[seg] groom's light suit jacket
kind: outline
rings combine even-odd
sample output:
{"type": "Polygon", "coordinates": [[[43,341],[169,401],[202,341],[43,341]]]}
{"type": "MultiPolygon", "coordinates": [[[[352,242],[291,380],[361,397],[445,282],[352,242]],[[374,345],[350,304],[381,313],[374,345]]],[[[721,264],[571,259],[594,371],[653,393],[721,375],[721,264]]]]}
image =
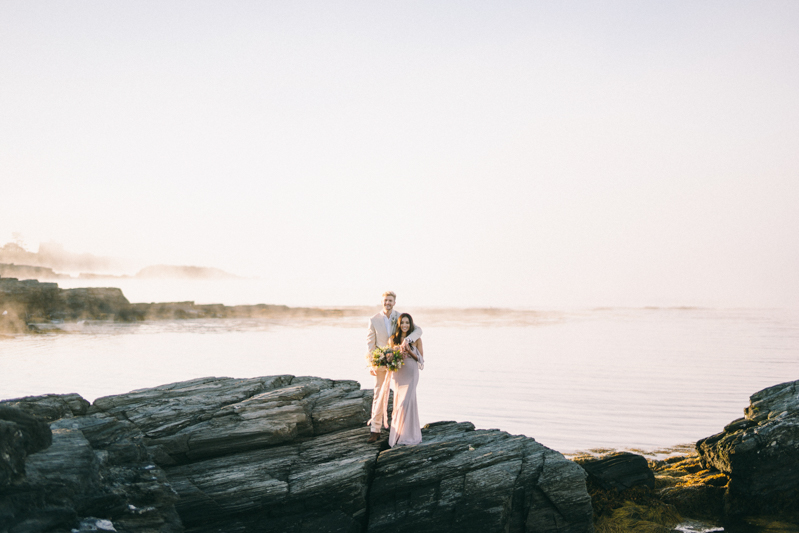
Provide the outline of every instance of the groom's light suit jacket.
{"type": "MultiPolygon", "coordinates": [[[[383,368],[375,369],[375,385],[370,424],[373,432],[379,433],[381,426],[387,427],[387,415],[388,393],[390,386],[389,373],[383,368]]],[[[369,328],[367,335],[367,356],[377,347],[383,347],[388,345],[390,336],[395,332],[398,327],[397,323],[400,313],[393,309],[389,317],[390,325],[390,331],[386,330],[383,312],[379,312],[370,319],[369,328]]],[[[422,329],[416,325],[413,332],[406,337],[410,342],[414,342],[422,336],[422,329]]]]}

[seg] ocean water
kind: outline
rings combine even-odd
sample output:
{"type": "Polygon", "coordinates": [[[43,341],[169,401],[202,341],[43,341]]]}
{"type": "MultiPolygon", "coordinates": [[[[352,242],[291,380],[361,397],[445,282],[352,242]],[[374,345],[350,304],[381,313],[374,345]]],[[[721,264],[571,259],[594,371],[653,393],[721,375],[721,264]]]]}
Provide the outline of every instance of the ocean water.
{"type": "MultiPolygon", "coordinates": [[[[426,364],[418,389],[422,423],[444,420],[471,421],[479,428],[495,428],[529,436],[565,454],[598,449],[629,449],[655,453],[712,435],[743,413],[751,393],[778,383],[799,379],[799,311],[762,309],[625,308],[560,311],[412,309],[416,322],[423,327],[426,364]]],[[[359,381],[365,388],[373,386],[364,361],[367,316],[359,317],[276,320],[226,319],[146,322],[134,324],[88,323],[61,325],[63,332],[0,338],[0,399],[42,394],[77,392],[87,399],[204,376],[250,377],[279,374],[310,375],[359,381]]]]}

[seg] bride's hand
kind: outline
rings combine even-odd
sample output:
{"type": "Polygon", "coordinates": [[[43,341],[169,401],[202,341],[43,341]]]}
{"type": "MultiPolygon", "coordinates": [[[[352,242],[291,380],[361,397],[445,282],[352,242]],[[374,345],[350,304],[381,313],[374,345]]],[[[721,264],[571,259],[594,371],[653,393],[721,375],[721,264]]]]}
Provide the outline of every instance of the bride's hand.
{"type": "Polygon", "coordinates": [[[418,361],[417,357],[410,348],[410,346],[407,346],[402,352],[403,356],[406,358],[410,357],[411,358],[418,361]]]}

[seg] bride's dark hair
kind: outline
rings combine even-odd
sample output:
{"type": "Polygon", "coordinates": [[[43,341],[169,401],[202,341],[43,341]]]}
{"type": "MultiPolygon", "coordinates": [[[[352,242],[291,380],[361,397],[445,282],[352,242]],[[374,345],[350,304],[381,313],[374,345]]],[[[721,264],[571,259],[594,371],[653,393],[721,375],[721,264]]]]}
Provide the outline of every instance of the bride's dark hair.
{"type": "Polygon", "coordinates": [[[407,335],[409,335],[413,332],[415,328],[413,320],[410,314],[406,313],[402,313],[399,317],[397,323],[397,327],[395,332],[392,336],[390,340],[393,345],[399,345],[402,340],[402,331],[400,327],[403,317],[408,317],[410,326],[407,335]]]}

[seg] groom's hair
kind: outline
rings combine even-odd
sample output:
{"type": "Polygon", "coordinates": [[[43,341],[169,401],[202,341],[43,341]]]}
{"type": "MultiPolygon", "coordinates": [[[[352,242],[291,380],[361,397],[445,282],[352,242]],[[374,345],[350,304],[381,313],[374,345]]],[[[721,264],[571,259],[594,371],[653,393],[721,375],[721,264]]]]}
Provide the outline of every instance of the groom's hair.
{"type": "Polygon", "coordinates": [[[395,298],[396,301],[396,294],[392,291],[386,291],[380,296],[384,298],[387,296],[390,296],[395,298]]]}

